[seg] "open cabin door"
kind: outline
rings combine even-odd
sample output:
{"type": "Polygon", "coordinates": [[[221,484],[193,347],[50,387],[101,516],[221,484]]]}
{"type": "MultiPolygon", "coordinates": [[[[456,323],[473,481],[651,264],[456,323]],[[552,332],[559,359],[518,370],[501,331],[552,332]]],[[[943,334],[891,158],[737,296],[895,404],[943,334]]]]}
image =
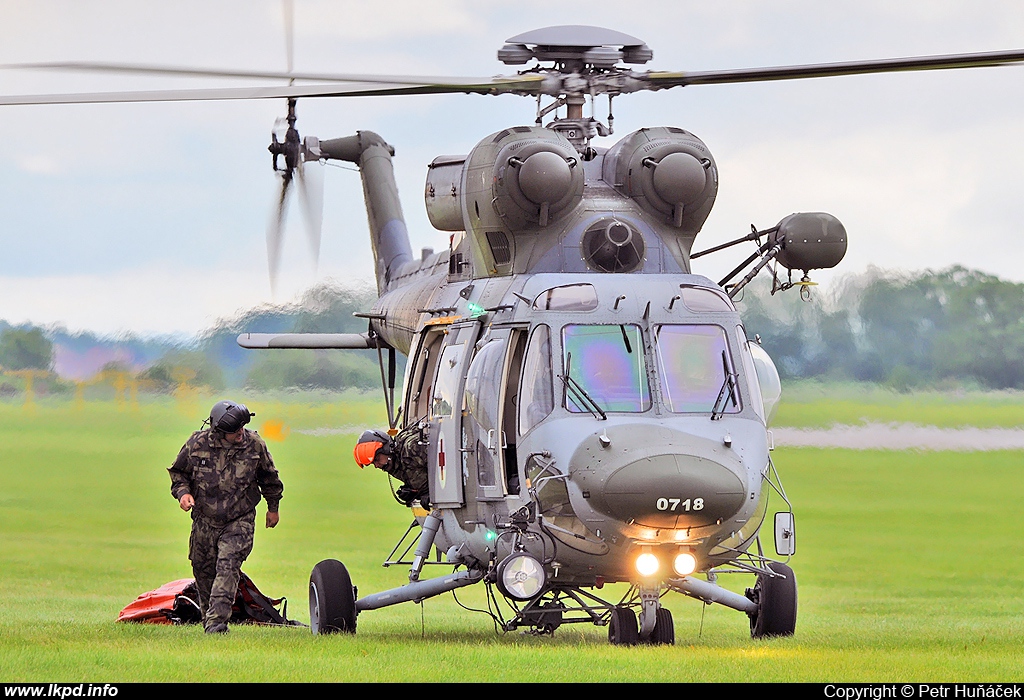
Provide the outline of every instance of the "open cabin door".
{"type": "Polygon", "coordinates": [[[507,328],[491,328],[480,344],[469,368],[465,389],[466,407],[463,423],[464,460],[468,479],[475,482],[477,500],[483,501],[503,499],[509,493],[519,493],[519,476],[517,455],[515,422],[523,354],[526,334],[525,329],[507,328]]]}
{"type": "Polygon", "coordinates": [[[408,416],[426,416],[429,454],[428,466],[431,501],[435,506],[451,508],[464,506],[464,478],[461,458],[463,397],[466,372],[481,325],[477,319],[457,322],[442,328],[428,327],[422,332],[407,403],[408,416]]]}

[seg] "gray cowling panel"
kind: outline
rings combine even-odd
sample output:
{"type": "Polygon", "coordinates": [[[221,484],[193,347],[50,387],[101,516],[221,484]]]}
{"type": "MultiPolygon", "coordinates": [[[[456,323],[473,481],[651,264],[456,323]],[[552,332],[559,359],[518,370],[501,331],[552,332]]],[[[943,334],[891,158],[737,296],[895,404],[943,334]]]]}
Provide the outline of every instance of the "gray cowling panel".
{"type": "Polygon", "coordinates": [[[463,217],[462,185],[466,156],[439,156],[429,165],[424,194],[427,214],[432,226],[441,231],[463,231],[466,227],[463,217]]]}

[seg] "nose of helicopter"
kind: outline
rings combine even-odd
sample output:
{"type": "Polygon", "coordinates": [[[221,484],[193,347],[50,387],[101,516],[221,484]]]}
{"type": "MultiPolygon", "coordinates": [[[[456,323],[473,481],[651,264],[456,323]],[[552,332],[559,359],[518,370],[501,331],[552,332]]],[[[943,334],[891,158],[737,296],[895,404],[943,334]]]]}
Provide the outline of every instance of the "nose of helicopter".
{"type": "Polygon", "coordinates": [[[744,467],[736,453],[721,442],[660,426],[636,425],[620,425],[584,439],[571,458],[570,475],[593,509],[624,522],[659,529],[678,529],[711,525],[733,516],[744,504],[746,493],[744,467]]]}

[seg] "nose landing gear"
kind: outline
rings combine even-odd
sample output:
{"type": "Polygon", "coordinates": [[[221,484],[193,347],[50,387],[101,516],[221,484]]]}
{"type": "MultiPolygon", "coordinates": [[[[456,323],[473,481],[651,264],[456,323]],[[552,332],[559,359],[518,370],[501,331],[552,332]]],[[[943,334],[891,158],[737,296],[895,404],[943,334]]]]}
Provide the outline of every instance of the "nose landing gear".
{"type": "Polygon", "coordinates": [[[674,644],[674,624],[671,612],[660,605],[660,588],[643,588],[639,590],[640,604],[639,627],[637,616],[631,607],[620,605],[613,608],[609,622],[609,642],[616,645],[635,645],[639,643],[670,645],[674,644]]]}

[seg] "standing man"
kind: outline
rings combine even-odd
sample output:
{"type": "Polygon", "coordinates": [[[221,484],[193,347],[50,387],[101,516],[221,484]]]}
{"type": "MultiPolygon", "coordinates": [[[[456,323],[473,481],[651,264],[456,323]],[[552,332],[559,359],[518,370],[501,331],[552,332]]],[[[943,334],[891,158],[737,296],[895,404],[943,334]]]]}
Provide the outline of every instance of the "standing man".
{"type": "Polygon", "coordinates": [[[183,511],[191,511],[193,521],[189,546],[189,555],[197,585],[206,633],[226,633],[236,595],[241,565],[252,550],[254,534],[256,507],[262,496],[267,502],[266,528],[274,528],[279,522],[278,507],[284,488],[266,445],[256,432],[243,428],[254,415],[244,405],[229,401],[220,401],[212,407],[207,429],[194,432],[184,445],[170,468],[171,492],[183,511]]]}

